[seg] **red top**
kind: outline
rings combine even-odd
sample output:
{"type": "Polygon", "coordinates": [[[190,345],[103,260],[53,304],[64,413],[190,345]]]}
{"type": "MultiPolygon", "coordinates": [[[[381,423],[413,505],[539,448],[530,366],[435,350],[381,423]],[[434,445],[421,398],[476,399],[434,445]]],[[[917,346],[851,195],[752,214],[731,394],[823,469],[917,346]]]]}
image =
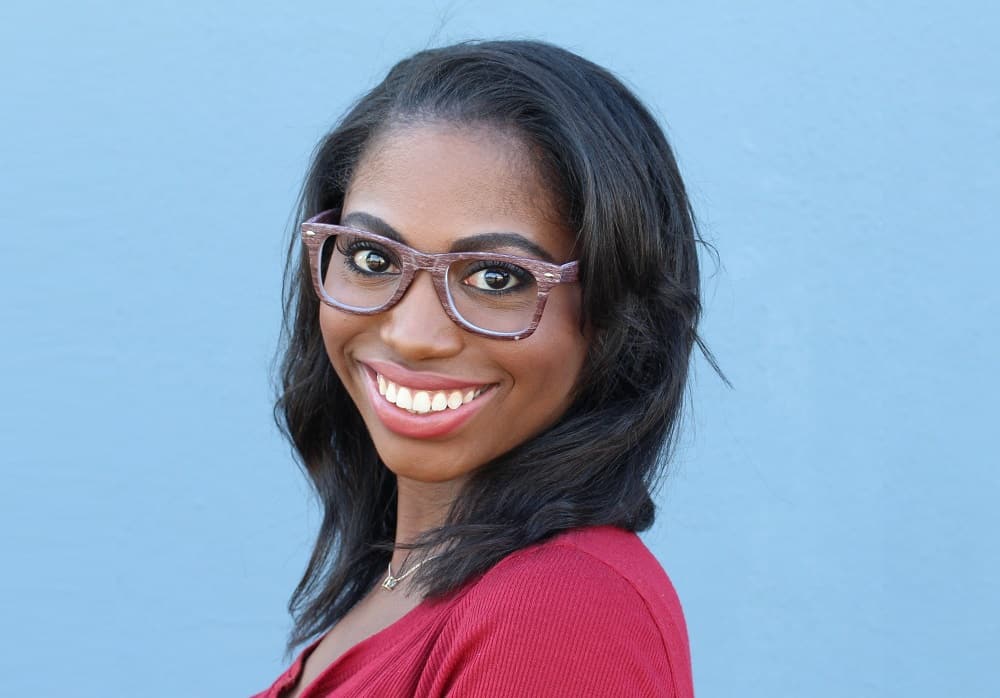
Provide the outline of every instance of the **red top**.
{"type": "MultiPolygon", "coordinates": [[[[636,535],[608,527],[575,530],[509,555],[480,578],[442,599],[424,601],[401,619],[351,648],[331,664],[301,693],[301,698],[356,696],[387,698],[564,696],[606,698],[610,696],[692,698],[693,692],[686,628],[678,598],[664,571],[636,535]]],[[[280,698],[283,691],[296,684],[306,658],[317,642],[305,649],[286,672],[267,690],[253,698],[280,698]]]]}

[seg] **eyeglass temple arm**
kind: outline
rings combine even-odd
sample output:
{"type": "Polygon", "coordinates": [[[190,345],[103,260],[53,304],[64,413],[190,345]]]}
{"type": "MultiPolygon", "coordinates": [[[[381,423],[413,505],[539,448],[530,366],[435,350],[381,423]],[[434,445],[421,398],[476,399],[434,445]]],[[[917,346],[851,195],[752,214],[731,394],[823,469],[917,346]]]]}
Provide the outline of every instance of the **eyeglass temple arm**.
{"type": "Polygon", "coordinates": [[[573,261],[562,265],[559,267],[560,273],[558,277],[558,283],[570,283],[578,280],[579,265],[578,261],[573,261]]]}

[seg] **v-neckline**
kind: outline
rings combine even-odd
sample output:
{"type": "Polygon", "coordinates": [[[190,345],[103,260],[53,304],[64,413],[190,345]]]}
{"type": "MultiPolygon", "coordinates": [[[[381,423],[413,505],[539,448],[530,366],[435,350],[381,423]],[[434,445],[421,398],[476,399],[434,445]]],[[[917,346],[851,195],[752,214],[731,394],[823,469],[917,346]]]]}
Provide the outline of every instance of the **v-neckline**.
{"type": "MultiPolygon", "coordinates": [[[[316,687],[326,683],[337,673],[344,673],[347,677],[357,669],[354,665],[362,658],[380,654],[390,647],[406,641],[425,625],[426,620],[436,615],[442,605],[447,606],[453,604],[462,594],[452,595],[445,599],[425,599],[398,619],[353,645],[322,669],[299,693],[296,698],[313,698],[312,692],[316,687]]],[[[304,649],[286,672],[281,685],[276,695],[283,698],[288,690],[299,682],[306,662],[312,653],[330,631],[329,630],[304,649]]]]}

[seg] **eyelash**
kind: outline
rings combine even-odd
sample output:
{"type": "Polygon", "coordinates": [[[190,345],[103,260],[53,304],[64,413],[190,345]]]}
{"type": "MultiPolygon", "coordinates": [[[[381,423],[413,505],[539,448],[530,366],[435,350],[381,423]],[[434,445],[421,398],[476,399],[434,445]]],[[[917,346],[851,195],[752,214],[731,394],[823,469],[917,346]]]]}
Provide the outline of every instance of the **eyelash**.
{"type": "MultiPolygon", "coordinates": [[[[500,260],[481,260],[473,263],[466,271],[466,278],[485,269],[500,269],[512,275],[519,283],[511,289],[474,289],[479,292],[499,296],[527,290],[534,281],[534,277],[532,273],[515,264],[500,260]]],[[[342,246],[339,241],[336,248],[344,257],[344,263],[351,272],[370,277],[384,276],[385,273],[371,272],[359,267],[353,260],[356,253],[362,251],[372,251],[384,257],[391,266],[399,267],[399,262],[391,252],[368,240],[354,240],[342,246]]]]}
{"type": "Polygon", "coordinates": [[[337,249],[344,257],[344,264],[353,272],[367,276],[381,276],[385,273],[371,272],[361,268],[353,261],[356,253],[362,251],[369,251],[374,252],[384,257],[391,266],[399,267],[398,262],[390,251],[382,248],[374,244],[370,241],[362,240],[357,240],[349,243],[342,247],[340,243],[336,243],[337,249]]]}
{"type": "Polygon", "coordinates": [[[467,277],[485,269],[500,269],[511,274],[519,282],[515,287],[508,289],[475,289],[478,291],[495,295],[507,294],[521,290],[529,284],[534,278],[532,274],[521,267],[511,263],[497,260],[482,260],[472,264],[467,271],[467,277]]]}

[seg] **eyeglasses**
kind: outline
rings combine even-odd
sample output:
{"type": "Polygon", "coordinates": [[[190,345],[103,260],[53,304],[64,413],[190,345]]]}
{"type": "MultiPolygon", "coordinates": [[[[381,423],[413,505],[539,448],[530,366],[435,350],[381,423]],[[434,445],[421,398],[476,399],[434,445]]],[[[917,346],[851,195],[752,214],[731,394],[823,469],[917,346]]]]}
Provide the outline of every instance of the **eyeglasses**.
{"type": "Polygon", "coordinates": [[[492,338],[518,340],[531,335],[539,323],[549,293],[556,284],[577,282],[579,262],[573,261],[560,265],[530,258],[487,252],[422,253],[399,242],[376,234],[326,222],[337,219],[339,211],[329,210],[312,217],[301,225],[302,239],[307,248],[314,288],[321,301],[329,306],[354,314],[373,315],[390,309],[402,298],[419,270],[430,272],[439,301],[450,319],[468,331],[492,338]]]}

